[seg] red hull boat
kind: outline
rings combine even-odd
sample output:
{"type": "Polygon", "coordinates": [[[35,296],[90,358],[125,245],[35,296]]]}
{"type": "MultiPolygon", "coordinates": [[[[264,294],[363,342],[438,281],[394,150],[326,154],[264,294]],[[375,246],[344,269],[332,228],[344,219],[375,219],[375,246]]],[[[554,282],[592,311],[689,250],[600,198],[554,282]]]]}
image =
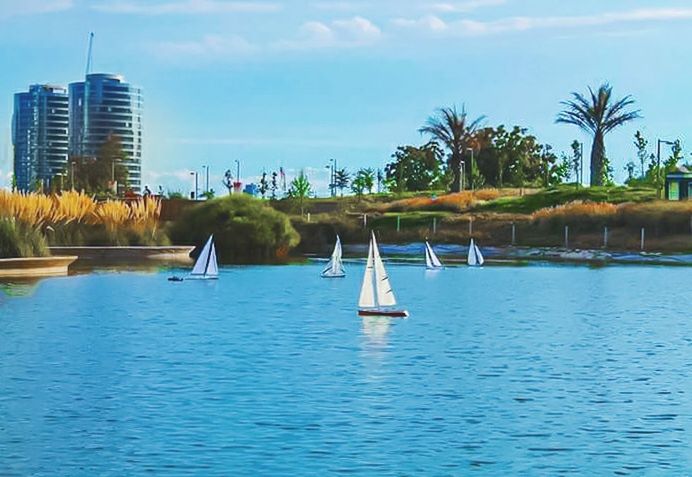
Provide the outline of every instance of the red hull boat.
{"type": "Polygon", "coordinates": [[[393,310],[359,310],[357,315],[364,317],[384,317],[403,318],[407,318],[409,315],[407,311],[393,310]]]}

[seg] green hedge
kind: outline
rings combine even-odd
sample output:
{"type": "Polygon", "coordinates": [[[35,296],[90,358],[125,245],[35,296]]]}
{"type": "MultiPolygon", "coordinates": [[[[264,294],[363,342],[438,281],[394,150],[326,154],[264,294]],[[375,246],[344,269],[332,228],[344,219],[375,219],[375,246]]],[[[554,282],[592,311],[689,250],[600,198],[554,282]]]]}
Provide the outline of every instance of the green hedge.
{"type": "Polygon", "coordinates": [[[299,243],[300,237],[291,224],[287,215],[270,207],[260,200],[246,195],[238,195],[206,201],[186,210],[170,228],[170,236],[174,243],[201,245],[205,242],[210,234],[214,235],[218,258],[222,263],[258,263],[275,262],[285,258],[289,251],[299,243]]]}

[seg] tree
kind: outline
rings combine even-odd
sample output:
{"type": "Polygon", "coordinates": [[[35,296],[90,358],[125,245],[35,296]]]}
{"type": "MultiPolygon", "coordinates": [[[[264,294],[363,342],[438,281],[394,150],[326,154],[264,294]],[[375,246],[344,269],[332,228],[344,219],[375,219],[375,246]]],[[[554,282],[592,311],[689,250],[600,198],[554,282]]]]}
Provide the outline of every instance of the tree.
{"type": "Polygon", "coordinates": [[[557,115],[556,123],[560,123],[576,125],[593,136],[593,142],[591,154],[591,173],[590,182],[593,187],[603,185],[605,158],[606,157],[605,136],[619,126],[641,117],[640,110],[629,110],[635,102],[629,95],[617,100],[612,98],[612,87],[606,83],[599,87],[596,91],[589,87],[589,98],[577,92],[572,93],[572,100],[560,103],[566,108],[557,115]]]}
{"type": "Polygon", "coordinates": [[[262,198],[264,199],[269,189],[269,183],[267,179],[267,173],[263,172],[259,182],[259,191],[262,198]]]}
{"type": "Polygon", "coordinates": [[[466,149],[476,145],[475,137],[478,130],[485,117],[481,116],[471,122],[463,105],[460,114],[453,105],[451,108],[439,108],[434,116],[429,117],[424,126],[419,129],[420,133],[430,136],[432,140],[446,147],[449,153],[449,166],[453,175],[451,187],[451,192],[459,192],[461,188],[461,164],[466,149]]]}
{"type": "Polygon", "coordinates": [[[276,193],[278,189],[278,175],[276,171],[275,170],[272,174],[271,184],[270,188],[271,192],[271,200],[275,200],[277,199],[277,195],[276,193]]]}
{"type": "Polygon", "coordinates": [[[288,193],[289,198],[293,199],[298,201],[302,216],[304,213],[304,202],[312,193],[312,186],[304,172],[302,170],[297,177],[292,180],[288,193]]]}
{"type": "Polygon", "coordinates": [[[405,191],[421,191],[430,190],[441,184],[444,175],[443,162],[443,152],[436,142],[432,141],[420,147],[410,146],[400,146],[392,156],[394,160],[385,166],[385,176],[391,190],[401,193],[405,191]]]}
{"type": "MultiPolygon", "coordinates": [[[[523,187],[529,183],[537,185],[542,184],[545,180],[546,174],[544,153],[545,149],[539,142],[536,137],[527,133],[527,129],[515,126],[509,131],[502,125],[495,128],[485,128],[476,134],[476,141],[481,147],[476,157],[477,169],[488,184],[498,187],[504,187],[506,183],[519,187],[523,187]]],[[[552,155],[549,159],[553,161],[558,159],[552,155]]]]}
{"type": "Polygon", "coordinates": [[[223,186],[228,190],[228,194],[231,195],[233,191],[233,177],[232,173],[230,169],[227,169],[224,174],[222,181],[223,186]]]}
{"type": "Polygon", "coordinates": [[[345,188],[347,188],[350,182],[350,175],[346,168],[342,168],[335,171],[334,187],[340,190],[341,197],[343,196],[343,192],[345,188]]]}
{"type": "Polygon", "coordinates": [[[625,166],[625,169],[628,175],[628,177],[626,183],[628,184],[632,182],[635,178],[635,173],[637,166],[633,161],[628,161],[625,166]]]}
{"type": "Polygon", "coordinates": [[[572,155],[571,162],[572,160],[571,168],[574,172],[575,176],[575,182],[578,189],[581,185],[582,161],[582,146],[580,142],[576,139],[571,143],[572,155]]]}
{"type": "MultiPolygon", "coordinates": [[[[113,178],[119,184],[126,184],[128,175],[127,168],[121,163],[129,157],[123,150],[122,143],[118,135],[110,135],[99,148],[95,157],[71,157],[67,168],[74,167],[74,188],[89,193],[102,193],[111,192],[109,185],[113,178]]],[[[72,178],[72,171],[68,171],[68,177],[72,178]]]]}
{"type": "Polygon", "coordinates": [[[640,178],[644,180],[645,174],[645,163],[647,159],[649,154],[647,150],[648,145],[648,141],[644,137],[642,133],[638,130],[635,134],[635,139],[634,144],[637,150],[637,156],[639,160],[640,164],[640,178]]]}
{"type": "Polygon", "coordinates": [[[376,175],[374,169],[370,168],[362,168],[357,171],[353,180],[352,181],[352,190],[358,195],[362,195],[365,190],[372,194],[372,190],[375,184],[376,175]]]}

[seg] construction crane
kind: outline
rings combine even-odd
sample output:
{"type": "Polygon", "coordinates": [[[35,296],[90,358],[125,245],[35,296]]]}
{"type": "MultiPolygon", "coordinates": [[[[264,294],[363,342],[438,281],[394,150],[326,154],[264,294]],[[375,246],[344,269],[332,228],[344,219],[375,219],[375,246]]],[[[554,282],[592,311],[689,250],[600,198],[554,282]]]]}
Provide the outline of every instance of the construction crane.
{"type": "Polygon", "coordinates": [[[93,57],[92,59],[93,50],[93,46],[94,34],[92,31],[89,36],[88,49],[87,56],[86,69],[85,76],[90,74],[91,72],[93,57]]]}

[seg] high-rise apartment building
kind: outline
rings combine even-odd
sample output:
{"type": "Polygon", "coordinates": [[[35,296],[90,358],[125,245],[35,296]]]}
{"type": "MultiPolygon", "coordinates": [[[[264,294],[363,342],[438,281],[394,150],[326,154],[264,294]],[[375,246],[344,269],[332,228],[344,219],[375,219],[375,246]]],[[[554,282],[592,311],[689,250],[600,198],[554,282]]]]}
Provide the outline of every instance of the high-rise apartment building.
{"type": "Polygon", "coordinates": [[[127,157],[123,163],[128,173],[128,188],[140,193],[141,187],[142,136],[142,90],[127,83],[122,76],[111,74],[88,74],[85,81],[69,84],[70,145],[69,150],[71,156],[93,157],[98,154],[99,149],[110,136],[117,136],[121,141],[123,150],[127,157]]]}
{"type": "Polygon", "coordinates": [[[53,179],[65,171],[68,158],[68,129],[69,125],[68,96],[65,87],[49,85],[31,85],[28,92],[17,93],[14,97],[14,109],[12,121],[12,141],[14,148],[14,170],[16,186],[19,190],[26,191],[39,189],[48,187],[53,179]]]}

